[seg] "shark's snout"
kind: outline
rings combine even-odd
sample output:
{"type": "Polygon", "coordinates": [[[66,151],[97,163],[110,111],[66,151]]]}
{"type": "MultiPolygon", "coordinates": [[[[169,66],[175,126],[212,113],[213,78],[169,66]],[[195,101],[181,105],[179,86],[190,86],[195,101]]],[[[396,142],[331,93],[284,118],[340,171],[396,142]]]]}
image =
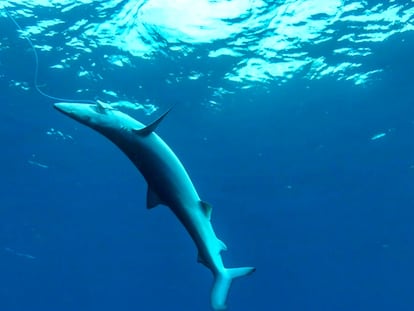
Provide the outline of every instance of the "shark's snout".
{"type": "Polygon", "coordinates": [[[61,102],[59,103],[55,103],[54,106],[57,110],[63,113],[68,114],[69,114],[72,109],[71,110],[71,106],[74,104],[69,103],[65,103],[61,102]]]}
{"type": "Polygon", "coordinates": [[[57,110],[70,117],[80,122],[85,123],[89,122],[91,118],[94,113],[94,110],[91,110],[89,104],[80,103],[58,102],[60,103],[55,103],[54,106],[57,110]]]}

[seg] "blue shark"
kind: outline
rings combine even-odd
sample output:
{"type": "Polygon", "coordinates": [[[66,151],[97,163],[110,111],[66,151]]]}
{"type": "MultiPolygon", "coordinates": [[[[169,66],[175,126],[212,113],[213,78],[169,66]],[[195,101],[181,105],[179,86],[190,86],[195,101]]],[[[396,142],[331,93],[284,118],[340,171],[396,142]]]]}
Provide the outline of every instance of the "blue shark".
{"type": "Polygon", "coordinates": [[[211,223],[212,206],[201,200],[184,166],[172,150],[154,131],[166,115],[168,111],[153,122],[146,126],[128,115],[107,104],[100,102],[88,104],[60,102],[53,105],[56,109],[75,120],[95,130],[105,136],[121,149],[141,173],[145,179],[148,185],[146,205],[149,210],[161,204],[169,207],[189,233],[198,250],[198,261],[211,270],[214,277],[214,281],[211,291],[211,305],[214,310],[225,310],[228,294],[232,281],[236,278],[248,275],[255,271],[255,267],[225,268],[220,252],[227,249],[226,245],[217,237],[211,223]]]}

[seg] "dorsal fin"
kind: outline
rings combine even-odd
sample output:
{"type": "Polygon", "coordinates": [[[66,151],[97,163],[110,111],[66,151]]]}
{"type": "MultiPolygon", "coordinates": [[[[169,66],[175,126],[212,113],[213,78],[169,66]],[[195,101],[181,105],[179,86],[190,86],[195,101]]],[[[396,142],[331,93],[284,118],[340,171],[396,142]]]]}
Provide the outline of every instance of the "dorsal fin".
{"type": "Polygon", "coordinates": [[[150,186],[148,186],[147,193],[147,209],[150,209],[155,207],[160,204],[164,204],[160,198],[159,197],[157,193],[152,190],[150,186]]]}
{"type": "Polygon", "coordinates": [[[143,128],[139,129],[134,129],[133,132],[137,134],[142,136],[146,136],[152,133],[169,112],[170,112],[171,108],[170,108],[157,119],[150,124],[143,128]]]}
{"type": "Polygon", "coordinates": [[[212,207],[210,204],[204,201],[200,201],[200,206],[202,210],[204,215],[210,220],[211,219],[212,207]]]}

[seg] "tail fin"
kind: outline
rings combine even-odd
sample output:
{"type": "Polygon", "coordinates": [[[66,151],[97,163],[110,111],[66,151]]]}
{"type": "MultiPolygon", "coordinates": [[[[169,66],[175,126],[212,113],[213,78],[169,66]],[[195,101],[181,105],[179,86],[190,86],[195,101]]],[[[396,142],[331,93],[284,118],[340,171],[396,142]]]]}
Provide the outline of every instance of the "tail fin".
{"type": "Polygon", "coordinates": [[[215,275],[215,279],[211,293],[211,305],[214,310],[224,310],[227,308],[226,303],[227,298],[230,287],[233,280],[234,279],[239,277],[246,276],[254,272],[257,269],[253,267],[244,267],[240,268],[225,269],[224,271],[220,272],[215,275]]]}

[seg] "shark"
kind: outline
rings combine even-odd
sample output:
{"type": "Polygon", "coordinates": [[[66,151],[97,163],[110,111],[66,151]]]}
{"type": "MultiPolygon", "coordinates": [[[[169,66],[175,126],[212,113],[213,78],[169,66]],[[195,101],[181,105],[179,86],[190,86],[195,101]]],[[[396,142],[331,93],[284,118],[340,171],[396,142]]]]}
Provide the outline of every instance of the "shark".
{"type": "Polygon", "coordinates": [[[148,184],[146,199],[146,205],[149,210],[160,205],[168,206],[188,232],[195,244],[198,251],[198,261],[205,266],[212,272],[214,280],[210,296],[211,307],[215,310],[227,310],[227,300],[232,281],[236,278],[249,275],[255,271],[255,267],[226,268],[223,263],[221,252],[227,250],[227,246],[217,237],[211,223],[212,206],[200,198],[195,187],[182,163],[169,146],[154,131],[170,110],[167,111],[150,124],[146,126],[122,111],[115,109],[109,104],[99,101],[95,103],[83,103],[61,102],[55,103],[54,107],[59,111],[77,121],[95,130],[113,142],[132,162],[141,173],[148,184]]]}

